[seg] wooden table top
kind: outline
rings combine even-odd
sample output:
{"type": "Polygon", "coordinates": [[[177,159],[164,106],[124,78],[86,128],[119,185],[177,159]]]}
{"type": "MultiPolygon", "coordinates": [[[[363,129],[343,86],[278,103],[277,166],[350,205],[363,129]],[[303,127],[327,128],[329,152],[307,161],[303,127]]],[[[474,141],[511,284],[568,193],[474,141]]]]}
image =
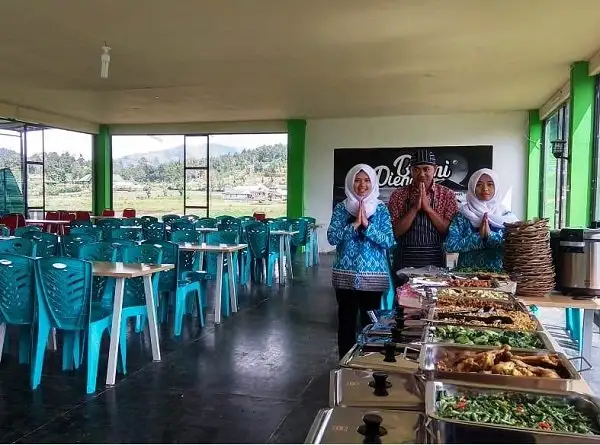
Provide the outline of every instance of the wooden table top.
{"type": "Polygon", "coordinates": [[[273,230],[269,232],[270,235],[281,236],[291,236],[295,235],[299,233],[299,231],[295,231],[277,230],[273,230]]]}
{"type": "Polygon", "coordinates": [[[154,264],[126,264],[121,262],[115,263],[94,261],[93,263],[93,275],[97,276],[117,278],[134,278],[153,274],[157,272],[166,271],[174,268],[174,264],[164,264],[160,265],[154,264]]]}
{"type": "Polygon", "coordinates": [[[553,292],[543,297],[522,297],[517,294],[517,297],[526,305],[534,305],[540,307],[569,308],[600,310],[600,300],[596,298],[576,299],[571,296],[562,294],[558,292],[553,292]]]}
{"type": "Polygon", "coordinates": [[[249,246],[246,244],[240,244],[234,245],[230,244],[212,245],[204,243],[199,244],[197,243],[178,243],[180,250],[187,251],[210,252],[214,252],[218,253],[221,252],[226,253],[239,251],[244,249],[249,246]]]}
{"type": "Polygon", "coordinates": [[[28,219],[27,218],[26,223],[33,224],[68,224],[72,221],[66,220],[56,220],[36,219],[28,219]]]}

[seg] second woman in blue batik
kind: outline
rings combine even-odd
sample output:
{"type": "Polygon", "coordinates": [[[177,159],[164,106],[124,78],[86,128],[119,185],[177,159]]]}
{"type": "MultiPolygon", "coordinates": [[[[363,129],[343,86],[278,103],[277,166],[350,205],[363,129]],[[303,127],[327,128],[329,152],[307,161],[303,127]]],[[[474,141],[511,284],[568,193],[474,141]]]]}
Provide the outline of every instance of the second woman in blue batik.
{"type": "Polygon", "coordinates": [[[501,205],[501,199],[500,186],[497,175],[492,169],[482,169],[475,172],[469,180],[466,201],[461,207],[450,225],[444,245],[445,250],[450,253],[459,253],[457,268],[469,268],[487,270],[503,270],[504,223],[517,222],[516,216],[501,205]]]}

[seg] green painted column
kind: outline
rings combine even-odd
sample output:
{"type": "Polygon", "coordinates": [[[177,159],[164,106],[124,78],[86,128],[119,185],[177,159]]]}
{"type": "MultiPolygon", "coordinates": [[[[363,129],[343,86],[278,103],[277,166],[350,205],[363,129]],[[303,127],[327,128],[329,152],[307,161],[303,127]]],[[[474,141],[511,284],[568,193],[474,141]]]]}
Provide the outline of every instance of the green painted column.
{"type": "Polygon", "coordinates": [[[528,153],[528,171],[527,194],[527,199],[526,218],[531,219],[540,216],[540,197],[542,181],[541,175],[542,167],[542,124],[539,114],[539,110],[529,110],[528,137],[529,142],[528,153]]]}
{"type": "Polygon", "coordinates": [[[569,172],[568,179],[569,183],[567,205],[567,226],[588,226],[591,218],[591,186],[593,167],[593,140],[594,118],[595,84],[594,78],[589,76],[588,62],[576,62],[571,66],[570,89],[570,103],[569,142],[568,146],[569,154],[569,172]]]}
{"type": "Polygon", "coordinates": [[[304,177],[306,120],[293,119],[287,122],[288,141],[287,146],[287,216],[291,218],[296,218],[304,216],[304,177]]]}
{"type": "Polygon", "coordinates": [[[112,157],[111,136],[107,125],[100,125],[99,132],[94,138],[92,198],[93,200],[92,205],[94,214],[100,215],[104,209],[112,207],[112,157]]]}

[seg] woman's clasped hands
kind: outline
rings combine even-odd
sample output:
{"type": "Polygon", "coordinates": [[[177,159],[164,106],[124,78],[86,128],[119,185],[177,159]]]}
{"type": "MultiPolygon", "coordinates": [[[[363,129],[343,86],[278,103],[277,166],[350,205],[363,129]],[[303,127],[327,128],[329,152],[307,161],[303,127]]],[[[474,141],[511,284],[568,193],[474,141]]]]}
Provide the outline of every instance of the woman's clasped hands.
{"type": "Polygon", "coordinates": [[[358,212],[356,218],[356,220],[352,223],[353,227],[357,230],[362,226],[366,228],[368,227],[369,223],[365,208],[362,201],[361,201],[358,212]]]}

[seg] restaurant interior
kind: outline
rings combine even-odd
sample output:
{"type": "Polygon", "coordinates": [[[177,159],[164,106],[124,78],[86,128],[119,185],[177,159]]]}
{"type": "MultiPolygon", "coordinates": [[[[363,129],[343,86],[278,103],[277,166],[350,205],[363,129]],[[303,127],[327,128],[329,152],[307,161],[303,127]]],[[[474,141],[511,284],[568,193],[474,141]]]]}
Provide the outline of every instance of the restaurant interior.
{"type": "Polygon", "coordinates": [[[120,1],[33,0],[3,4],[0,77],[0,443],[600,443],[600,255],[600,121],[600,3],[593,0],[501,0],[341,1],[120,1]],[[386,204],[395,190],[411,183],[409,162],[416,149],[428,149],[436,155],[435,181],[453,190],[460,206],[465,202],[470,174],[481,168],[493,168],[502,183],[502,203],[519,221],[505,226],[502,270],[460,268],[456,254],[447,253],[443,267],[393,267],[400,246],[386,250],[388,288],[349,352],[338,358],[338,309],[331,275],[337,252],[327,236],[334,207],[345,198],[345,175],[354,164],[365,163],[376,171],[381,200],[386,204]]]}

